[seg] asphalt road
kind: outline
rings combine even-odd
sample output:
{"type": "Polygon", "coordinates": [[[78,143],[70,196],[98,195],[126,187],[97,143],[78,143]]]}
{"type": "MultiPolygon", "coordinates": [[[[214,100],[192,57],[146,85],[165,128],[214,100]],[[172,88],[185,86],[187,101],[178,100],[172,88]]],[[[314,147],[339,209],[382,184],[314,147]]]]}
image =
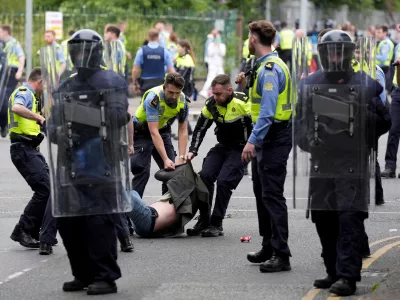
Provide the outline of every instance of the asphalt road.
{"type": "MultiPolygon", "coordinates": [[[[217,238],[185,237],[170,239],[146,239],[134,238],[135,253],[120,253],[118,260],[121,267],[123,276],[118,282],[118,294],[102,296],[98,298],[103,299],[187,300],[192,299],[269,299],[273,300],[304,299],[329,299],[328,291],[320,291],[312,288],[313,280],[326,274],[320,257],[321,249],[316,231],[311,221],[306,219],[304,210],[292,210],[292,163],[290,158],[285,192],[289,208],[290,237],[289,242],[293,256],[291,260],[292,271],[274,274],[261,274],[258,267],[246,261],[246,252],[259,250],[261,240],[259,236],[255,201],[253,196],[251,179],[246,176],[234,192],[228,211],[228,218],[224,222],[225,236],[217,238]],[[239,238],[244,235],[252,236],[251,243],[241,243],[239,238]]],[[[68,259],[62,243],[54,248],[54,254],[50,256],[39,256],[37,250],[28,250],[8,238],[32,192],[13,165],[9,155],[9,140],[0,139],[0,155],[3,157],[0,176],[0,185],[2,192],[0,196],[0,300],[30,299],[82,299],[88,296],[83,292],[65,293],[61,291],[62,282],[72,280],[68,259]]],[[[370,289],[380,283],[391,271],[400,270],[399,254],[400,240],[399,224],[400,214],[399,179],[384,180],[384,185],[386,205],[376,208],[366,223],[373,255],[370,259],[365,261],[362,281],[358,286],[357,295],[348,299],[358,299],[372,295],[370,289]]],[[[194,161],[195,170],[200,170],[202,159],[216,141],[211,127],[202,146],[199,156],[194,161]]],[[[161,193],[161,184],[152,177],[145,191],[145,201],[149,203],[157,198],[161,193]]],[[[386,141],[386,136],[380,140],[380,161],[382,165],[386,141]]],[[[152,175],[156,171],[156,163],[152,162],[152,175]]],[[[43,154],[48,151],[44,142],[42,149],[43,154]]],[[[391,296],[387,299],[400,298],[391,296]]],[[[194,220],[188,226],[194,225],[194,220]]]]}

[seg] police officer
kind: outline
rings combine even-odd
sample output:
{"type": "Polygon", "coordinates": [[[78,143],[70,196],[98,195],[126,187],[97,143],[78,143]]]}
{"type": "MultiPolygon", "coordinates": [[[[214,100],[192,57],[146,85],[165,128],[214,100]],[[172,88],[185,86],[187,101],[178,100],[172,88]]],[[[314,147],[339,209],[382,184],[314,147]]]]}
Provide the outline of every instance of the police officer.
{"type": "Polygon", "coordinates": [[[11,143],[10,151],[12,162],[34,192],[32,197],[20,218],[11,235],[11,239],[18,242],[23,246],[30,248],[39,248],[39,242],[37,241],[43,217],[50,194],[50,183],[47,163],[38,149],[38,147],[45,136],[40,132],[40,125],[43,125],[45,121],[44,117],[40,115],[39,102],[38,100],[42,93],[42,77],[40,68],[34,68],[29,76],[28,81],[14,91],[10,97],[9,102],[9,112],[8,116],[9,132],[11,143]]]}
{"type": "Polygon", "coordinates": [[[24,67],[25,61],[25,56],[22,48],[19,42],[15,38],[11,36],[11,27],[8,25],[0,25],[0,40],[4,41],[5,44],[4,51],[7,55],[7,70],[3,74],[5,80],[0,80],[4,83],[1,89],[5,88],[4,93],[0,96],[4,96],[0,100],[1,107],[0,108],[0,128],[2,137],[6,137],[8,129],[7,126],[8,99],[17,86],[18,82],[21,78],[24,67]]]}
{"type": "Polygon", "coordinates": [[[279,46],[279,56],[289,67],[291,63],[292,51],[292,42],[294,37],[294,33],[292,29],[287,28],[287,23],[285,22],[281,22],[281,28],[282,28],[277,36],[277,38],[275,42],[275,46],[276,48],[278,44],[279,46]]]}
{"type": "Polygon", "coordinates": [[[222,223],[233,191],[237,187],[243,177],[245,164],[241,160],[242,151],[252,130],[251,109],[251,104],[246,95],[238,92],[233,92],[229,76],[225,75],[219,75],[213,79],[211,84],[213,96],[207,99],[195,128],[187,159],[192,160],[197,154],[202,141],[209,127],[215,122],[217,127],[215,132],[217,137],[218,143],[208,153],[203,163],[202,169],[199,175],[207,187],[209,192],[209,203],[211,208],[214,191],[214,185],[217,181],[217,191],[214,209],[210,220],[209,215],[201,215],[197,223],[194,228],[186,230],[188,235],[196,235],[200,234],[204,237],[217,237],[223,235],[223,230],[222,223]]]}
{"type": "MultiPolygon", "coordinates": [[[[385,169],[382,173],[381,176],[385,178],[395,178],[396,176],[398,145],[399,147],[400,129],[400,89],[398,83],[400,82],[399,80],[400,68],[399,70],[400,62],[400,44],[396,46],[395,53],[395,74],[393,80],[393,89],[391,94],[392,100],[390,106],[391,110],[392,122],[392,126],[390,130],[387,143],[387,147],[385,157],[385,169]]],[[[400,179],[400,173],[399,176],[400,179]]]]}
{"type": "Polygon", "coordinates": [[[64,283],[63,290],[67,292],[82,290],[86,288],[89,295],[117,293],[116,280],[122,276],[117,261],[117,240],[114,221],[116,216],[131,209],[125,181],[121,181],[121,177],[129,178],[129,169],[125,169],[128,162],[128,150],[133,154],[133,138],[126,142],[123,130],[128,123],[128,135],[133,136],[133,128],[128,111],[125,80],[111,70],[102,70],[103,52],[104,46],[100,35],[92,30],[84,29],[76,32],[68,42],[68,50],[77,73],[66,80],[50,94],[46,92],[47,98],[47,105],[51,105],[47,126],[49,141],[53,144],[49,148],[49,156],[54,157],[51,164],[54,176],[52,181],[53,195],[53,211],[57,219],[57,225],[69,258],[74,280],[64,283]],[[56,153],[52,152],[56,146],[56,153]]]}
{"type": "MultiPolygon", "coordinates": [[[[125,78],[126,62],[126,51],[125,47],[123,43],[119,38],[120,34],[120,29],[115,25],[109,24],[105,26],[104,35],[104,42],[110,42],[106,44],[109,48],[107,52],[111,54],[109,59],[112,64],[109,68],[118,73],[123,78],[125,78]]],[[[134,248],[132,242],[129,237],[129,227],[127,222],[127,218],[122,214],[120,219],[116,218],[116,223],[117,235],[119,242],[120,240],[121,251],[126,252],[132,252],[134,248]]]]}
{"type": "Polygon", "coordinates": [[[139,87],[136,82],[140,74],[140,88],[142,97],[146,91],[163,83],[165,75],[165,65],[167,68],[167,72],[170,73],[174,72],[173,62],[168,50],[160,46],[159,41],[159,32],[155,29],[151,29],[148,33],[148,44],[139,49],[136,55],[132,72],[132,81],[138,89],[139,87]]]}
{"type": "Polygon", "coordinates": [[[391,63],[393,59],[394,55],[394,45],[388,36],[388,27],[384,25],[377,27],[375,33],[376,37],[379,42],[377,45],[376,56],[376,65],[380,66],[385,73],[386,83],[386,90],[390,91],[392,84],[391,63]]]}
{"type": "MultiPolygon", "coordinates": [[[[166,76],[164,84],[148,90],[143,96],[142,101],[135,113],[133,120],[135,127],[134,143],[135,151],[131,161],[131,170],[134,177],[132,181],[132,189],[136,191],[142,197],[150,175],[151,157],[153,157],[160,169],[164,168],[169,169],[175,169],[175,158],[176,154],[171,141],[171,125],[177,117],[178,121],[178,142],[179,158],[178,163],[181,164],[185,162],[188,136],[187,121],[188,123],[188,103],[187,98],[182,92],[185,82],[181,75],[177,73],[171,73],[166,76]]],[[[168,190],[163,184],[163,194],[168,190]]]]}
{"type": "Polygon", "coordinates": [[[328,276],[314,281],[314,287],[326,289],[330,288],[330,292],[342,296],[353,295],[356,290],[356,282],[361,280],[362,252],[365,231],[364,221],[367,216],[369,195],[369,176],[368,171],[369,149],[376,146],[376,138],[373,133],[385,130],[390,124],[390,116],[380,97],[383,88],[378,82],[361,72],[354,72],[352,62],[354,55],[355,44],[346,32],[339,30],[332,30],[323,35],[318,45],[318,50],[322,65],[322,69],[304,79],[300,86],[299,97],[297,101],[295,129],[296,145],[306,152],[311,154],[309,195],[312,220],[315,224],[322,245],[324,262],[328,276]],[[354,115],[333,112],[338,108],[343,111],[343,105],[353,105],[354,115]],[[342,121],[345,117],[355,126],[351,126],[342,121]],[[337,99],[347,99],[347,103],[337,99]],[[363,111],[364,107],[369,107],[368,111],[363,111]],[[334,88],[326,87],[330,84],[334,88]],[[350,87],[353,92],[349,92],[350,87]]]}
{"type": "Polygon", "coordinates": [[[114,71],[121,70],[122,74],[121,74],[125,79],[125,75],[126,55],[126,51],[125,47],[123,43],[119,38],[120,34],[120,29],[115,25],[111,24],[107,25],[104,31],[104,41],[107,42],[114,42],[108,44],[113,47],[112,51],[116,51],[116,60],[114,64],[114,71]]]}
{"type": "MultiPolygon", "coordinates": [[[[291,130],[291,107],[289,95],[290,79],[289,71],[285,63],[272,51],[271,46],[276,34],[274,26],[269,21],[256,21],[249,24],[249,46],[250,54],[254,54],[257,59],[256,70],[253,74],[253,78],[250,91],[250,97],[252,104],[252,120],[255,125],[242,154],[242,158],[246,163],[252,160],[252,169],[253,189],[255,194],[258,214],[260,235],[263,236],[262,249],[256,253],[249,253],[247,259],[254,263],[261,263],[260,272],[277,272],[291,269],[289,259],[291,255],[288,245],[288,216],[285,197],[283,195],[283,189],[285,181],[287,160],[292,147],[291,130]]],[[[240,73],[235,81],[245,86],[244,73],[240,73]]]]}
{"type": "MultiPolygon", "coordinates": [[[[46,29],[44,38],[46,45],[50,48],[46,48],[46,51],[52,51],[49,49],[53,48],[55,49],[56,71],[59,77],[66,69],[66,59],[64,55],[64,51],[62,46],[56,42],[56,34],[54,30],[47,30],[46,29]]],[[[40,50],[37,51],[38,55],[40,55],[40,50]]]]}

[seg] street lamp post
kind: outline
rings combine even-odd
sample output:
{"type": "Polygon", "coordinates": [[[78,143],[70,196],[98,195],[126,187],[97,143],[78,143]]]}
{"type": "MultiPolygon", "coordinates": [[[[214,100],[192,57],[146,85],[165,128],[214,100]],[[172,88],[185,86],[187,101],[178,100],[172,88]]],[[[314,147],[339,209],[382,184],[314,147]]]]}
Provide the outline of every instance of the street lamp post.
{"type": "Polygon", "coordinates": [[[29,75],[32,69],[32,19],[33,9],[32,0],[26,0],[25,25],[25,41],[26,61],[26,72],[27,76],[29,75]]]}

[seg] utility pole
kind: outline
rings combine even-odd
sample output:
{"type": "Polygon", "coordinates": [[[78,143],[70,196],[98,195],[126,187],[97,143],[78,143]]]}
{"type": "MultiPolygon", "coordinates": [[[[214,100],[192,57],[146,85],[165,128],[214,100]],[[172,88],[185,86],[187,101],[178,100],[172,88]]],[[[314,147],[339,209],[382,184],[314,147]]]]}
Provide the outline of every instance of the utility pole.
{"type": "Polygon", "coordinates": [[[26,9],[25,16],[26,20],[25,25],[25,40],[26,62],[26,76],[30,76],[29,75],[32,69],[32,23],[33,6],[32,4],[33,0],[26,0],[26,9]]]}
{"type": "Polygon", "coordinates": [[[266,4],[265,17],[266,20],[272,22],[271,19],[271,0],[266,0],[266,4]]]}
{"type": "Polygon", "coordinates": [[[303,29],[307,34],[308,29],[307,25],[308,17],[308,0],[301,0],[300,3],[300,29],[303,29]]]}

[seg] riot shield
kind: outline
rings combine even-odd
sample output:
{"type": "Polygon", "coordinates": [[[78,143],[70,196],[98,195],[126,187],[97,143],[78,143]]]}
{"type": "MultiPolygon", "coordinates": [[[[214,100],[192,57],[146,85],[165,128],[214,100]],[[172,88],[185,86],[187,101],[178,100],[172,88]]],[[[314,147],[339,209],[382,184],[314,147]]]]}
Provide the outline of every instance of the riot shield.
{"type": "Polygon", "coordinates": [[[126,84],[115,72],[101,68],[104,45],[102,43],[94,46],[79,44],[69,45],[69,50],[73,55],[72,60],[77,68],[77,72],[60,83],[56,78],[57,73],[53,61],[53,55],[46,51],[41,53],[43,63],[49,64],[42,64],[44,99],[51,183],[52,210],[55,217],[64,217],[119,213],[131,211],[133,206],[129,196],[130,188],[130,177],[128,147],[127,124],[129,120],[127,113],[128,106],[126,84]]]}
{"type": "Polygon", "coordinates": [[[104,64],[105,68],[109,70],[113,70],[115,72],[123,78],[125,78],[125,62],[126,64],[125,50],[123,45],[121,41],[117,40],[118,41],[105,42],[104,45],[104,64]]]}
{"type": "Polygon", "coordinates": [[[4,99],[9,75],[9,72],[7,64],[7,54],[4,50],[4,44],[0,42],[0,108],[1,108],[4,102],[2,101],[8,101],[8,99],[4,99]]]}
{"type": "Polygon", "coordinates": [[[372,61],[373,40],[365,39],[360,39],[351,46],[354,51],[339,52],[344,50],[337,45],[330,45],[327,49],[328,56],[320,57],[322,69],[308,75],[306,64],[308,53],[304,46],[306,39],[301,39],[294,42],[293,55],[292,61],[294,65],[292,72],[293,132],[293,184],[292,188],[293,196],[293,207],[297,209],[313,210],[336,211],[368,211],[375,202],[375,144],[376,140],[375,129],[369,118],[370,114],[368,108],[372,102],[378,100],[374,96],[375,82],[371,77],[371,68],[375,67],[372,61]],[[350,80],[341,80],[341,68],[345,69],[349,63],[351,59],[351,66],[347,67],[350,80]],[[357,63],[364,66],[357,71],[350,68],[357,63]],[[343,63],[338,63],[336,57],[343,56],[343,63]],[[358,58],[355,50],[358,50],[358,58]]]}

